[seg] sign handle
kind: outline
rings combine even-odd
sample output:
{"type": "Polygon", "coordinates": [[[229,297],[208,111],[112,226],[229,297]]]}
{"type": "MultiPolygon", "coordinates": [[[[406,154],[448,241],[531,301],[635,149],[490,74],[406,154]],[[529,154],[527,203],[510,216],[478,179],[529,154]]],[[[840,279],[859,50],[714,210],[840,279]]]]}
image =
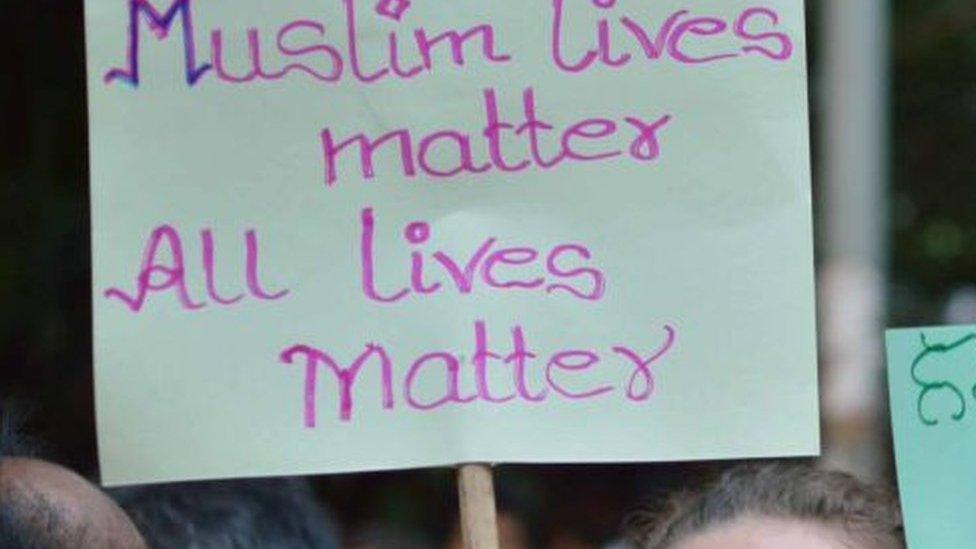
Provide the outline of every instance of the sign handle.
{"type": "Polygon", "coordinates": [[[459,496],[461,529],[465,549],[499,549],[499,544],[492,469],[490,464],[465,464],[458,467],[458,490],[459,496]]]}

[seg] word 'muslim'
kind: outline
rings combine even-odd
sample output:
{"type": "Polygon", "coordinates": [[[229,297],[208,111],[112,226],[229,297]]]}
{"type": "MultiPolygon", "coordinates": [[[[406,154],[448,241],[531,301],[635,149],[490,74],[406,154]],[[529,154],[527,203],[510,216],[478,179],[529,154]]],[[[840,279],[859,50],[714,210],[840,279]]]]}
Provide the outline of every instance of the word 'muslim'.
{"type": "MultiPolygon", "coordinates": [[[[474,60],[494,66],[515,62],[515,54],[504,46],[493,23],[484,20],[462,28],[430,29],[409,12],[414,0],[341,0],[339,21],[322,21],[319,14],[282,23],[278,30],[211,28],[208,48],[198,45],[193,0],[128,0],[128,22],[125,64],[105,72],[105,83],[124,82],[137,87],[141,81],[140,52],[145,40],[168,40],[173,29],[181,26],[186,83],[193,87],[206,77],[236,85],[301,77],[332,85],[350,79],[369,85],[392,79],[410,80],[432,73],[441,66],[466,67],[474,60]],[[362,19],[366,17],[380,20],[371,26],[387,30],[366,40],[361,37],[362,19]],[[228,59],[247,58],[247,67],[232,67],[228,59]]],[[[546,47],[553,66],[561,72],[574,74],[601,67],[614,69],[637,63],[667,60],[684,65],[701,65],[754,56],[779,63],[791,59],[795,52],[794,40],[780,28],[781,16],[775,8],[751,6],[732,16],[701,14],[685,8],[668,13],[623,13],[616,0],[596,0],[573,2],[554,0],[550,3],[550,19],[546,25],[549,36],[539,42],[546,47]],[[579,20],[593,24],[589,32],[578,31],[579,20]],[[573,22],[574,33],[565,30],[573,22]]]]}
{"type": "MultiPolygon", "coordinates": [[[[195,3],[190,0],[129,0],[125,64],[108,70],[103,77],[107,85],[123,82],[137,88],[142,80],[141,53],[146,40],[171,41],[171,31],[181,27],[185,78],[190,90],[207,77],[221,84],[238,85],[302,78],[329,85],[344,82],[366,86],[389,80],[413,80],[441,69],[463,70],[474,64],[490,68],[516,62],[516,53],[507,48],[492,21],[478,21],[463,27],[430,28],[410,9],[418,1],[396,0],[341,0],[339,21],[323,21],[314,17],[286,21],[274,32],[252,26],[242,30],[210,29],[209,49],[199,46],[194,14],[195,3]],[[365,17],[372,18],[368,41],[360,36],[365,17]]],[[[343,176],[367,182],[377,176],[375,157],[382,152],[397,160],[383,164],[399,167],[381,175],[401,180],[419,177],[439,179],[551,169],[557,166],[621,158],[640,163],[654,162],[662,155],[661,134],[676,116],[664,105],[655,114],[641,113],[618,117],[587,116],[560,127],[547,120],[533,84],[522,85],[522,114],[511,121],[499,110],[499,92],[493,86],[481,89],[484,124],[476,128],[427,128],[421,131],[406,127],[377,132],[340,131],[330,126],[319,131],[324,183],[332,189],[343,176]]],[[[781,16],[775,9],[753,6],[728,16],[706,15],[683,9],[664,14],[629,14],[614,0],[569,3],[564,0],[552,0],[546,36],[539,39],[554,70],[568,77],[596,69],[612,71],[641,63],[666,62],[692,67],[746,58],[782,63],[794,57],[794,39],[780,30],[781,16]]]]}

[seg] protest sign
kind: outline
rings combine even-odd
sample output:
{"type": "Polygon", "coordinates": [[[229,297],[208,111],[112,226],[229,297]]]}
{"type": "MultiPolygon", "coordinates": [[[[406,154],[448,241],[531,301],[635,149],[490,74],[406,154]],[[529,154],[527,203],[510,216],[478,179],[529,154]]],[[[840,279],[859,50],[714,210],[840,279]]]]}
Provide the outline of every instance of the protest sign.
{"type": "Polygon", "coordinates": [[[99,444],[103,478],[109,484],[208,478],[361,471],[476,462],[616,462],[807,455],[819,452],[803,2],[692,1],[356,0],[86,0],[91,135],[94,344],[99,444]]]}
{"type": "Polygon", "coordinates": [[[887,333],[888,376],[899,489],[909,546],[930,549],[969,547],[976,545],[976,526],[971,519],[970,503],[976,492],[976,405],[976,327],[941,327],[893,330],[887,333]]]}

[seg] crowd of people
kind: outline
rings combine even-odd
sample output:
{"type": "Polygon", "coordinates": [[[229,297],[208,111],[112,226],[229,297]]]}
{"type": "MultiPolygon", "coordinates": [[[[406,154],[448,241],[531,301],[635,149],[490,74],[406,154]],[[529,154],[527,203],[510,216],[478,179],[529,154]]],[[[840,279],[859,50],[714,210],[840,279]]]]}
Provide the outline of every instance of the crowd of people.
{"type": "MultiPolygon", "coordinates": [[[[0,547],[7,549],[104,548],[202,548],[325,548],[381,549],[424,546],[382,528],[342,539],[342,529],[317,499],[305,478],[197,482],[104,490],[71,470],[36,456],[30,443],[18,430],[18,421],[7,411],[0,421],[0,547]]],[[[648,503],[621,519],[621,537],[612,547],[640,549],[741,549],[789,547],[793,549],[896,549],[906,546],[896,497],[889,491],[862,482],[847,474],[819,469],[814,463],[769,461],[732,465],[707,486],[695,491],[680,491],[648,503]]],[[[499,514],[500,545],[506,549],[523,549],[533,546],[518,515],[503,509],[499,514]]],[[[457,525],[445,544],[449,547],[463,547],[457,525]]]]}

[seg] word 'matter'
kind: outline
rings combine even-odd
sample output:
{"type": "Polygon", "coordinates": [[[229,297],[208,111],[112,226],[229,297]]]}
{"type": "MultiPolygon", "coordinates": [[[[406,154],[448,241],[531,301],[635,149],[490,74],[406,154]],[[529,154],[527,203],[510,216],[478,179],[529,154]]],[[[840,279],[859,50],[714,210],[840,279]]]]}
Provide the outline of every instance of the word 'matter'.
{"type": "Polygon", "coordinates": [[[378,391],[384,410],[395,410],[399,399],[409,408],[418,411],[430,411],[449,406],[468,405],[479,402],[500,405],[511,403],[542,403],[553,397],[579,401],[606,397],[616,393],[634,403],[646,402],[653,396],[655,389],[654,367],[675,349],[678,330],[665,324],[661,342],[650,352],[643,352],[625,345],[617,345],[602,351],[589,348],[564,349],[543,355],[532,348],[522,326],[511,327],[511,353],[503,355],[490,343],[487,323],[479,320],[474,323],[474,349],[470,363],[466,365],[457,351],[434,350],[408,361],[401,368],[385,345],[370,343],[347,367],[327,351],[303,344],[292,345],[280,354],[283,364],[304,366],[304,423],[307,428],[316,428],[318,421],[318,405],[320,398],[320,369],[331,373],[335,382],[340,422],[352,421],[356,407],[356,391],[378,391]],[[440,376],[443,380],[441,395],[417,395],[421,375],[440,376]],[[595,385],[587,379],[594,369],[611,368],[618,374],[602,377],[619,378],[619,384],[595,385]],[[380,369],[380,386],[357,388],[359,377],[367,366],[380,369]],[[497,368],[509,373],[507,386],[489,381],[491,370],[497,368]],[[464,377],[472,379],[475,389],[467,393],[462,389],[464,377]]]}
{"type": "Polygon", "coordinates": [[[452,178],[462,175],[475,175],[489,172],[516,173],[529,169],[548,170],[567,162],[577,163],[599,161],[626,156],[636,161],[649,162],[657,160],[661,153],[660,134],[673,118],[667,114],[646,119],[643,115],[627,116],[618,121],[600,117],[586,118],[560,129],[545,120],[538,110],[534,89],[529,87],[522,94],[523,112],[522,119],[515,123],[507,121],[500,116],[495,89],[489,88],[483,92],[484,126],[473,132],[451,129],[434,130],[417,138],[409,128],[401,128],[371,138],[361,133],[340,141],[328,127],[321,134],[326,184],[331,187],[339,180],[338,166],[341,153],[354,148],[359,150],[359,172],[356,179],[369,180],[375,177],[374,158],[379,151],[387,150],[399,160],[401,172],[395,175],[405,178],[415,178],[419,172],[430,178],[452,178]],[[522,145],[521,155],[505,154],[502,143],[522,145]],[[552,135],[556,145],[543,145],[552,135]],[[439,165],[434,163],[433,158],[442,158],[439,165]]]}

